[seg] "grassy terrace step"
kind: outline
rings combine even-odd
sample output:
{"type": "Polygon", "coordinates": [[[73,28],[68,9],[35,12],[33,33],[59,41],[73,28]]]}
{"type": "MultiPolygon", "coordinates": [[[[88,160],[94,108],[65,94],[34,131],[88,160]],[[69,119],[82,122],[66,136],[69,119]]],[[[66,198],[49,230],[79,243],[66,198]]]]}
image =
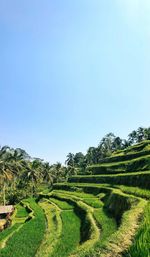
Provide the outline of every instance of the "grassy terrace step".
{"type": "Polygon", "coordinates": [[[145,141],[141,143],[137,144],[133,146],[131,146],[123,150],[121,150],[112,154],[112,156],[106,158],[100,161],[100,163],[105,163],[120,162],[129,160],[144,156],[149,155],[150,155],[150,139],[149,141],[145,141]]]}
{"type": "Polygon", "coordinates": [[[15,217],[18,218],[24,218],[28,217],[29,213],[28,209],[25,207],[20,203],[15,207],[17,208],[17,212],[15,217]]]}
{"type": "MultiPolygon", "coordinates": [[[[105,243],[110,235],[115,232],[117,228],[116,223],[114,218],[108,216],[108,213],[105,212],[103,208],[103,204],[100,202],[99,197],[95,197],[94,195],[82,193],[79,194],[75,192],[69,192],[68,192],[64,190],[59,190],[61,191],[53,191],[56,192],[58,193],[56,194],[65,195],[65,193],[68,198],[68,195],[74,199],[77,199],[80,201],[82,200],[85,204],[86,203],[92,207],[97,208],[92,211],[92,214],[96,221],[98,228],[99,226],[100,232],[100,239],[95,242],[96,245],[100,247],[101,246],[105,243]],[[75,193],[75,198],[73,197],[74,195],[74,193],[75,193]],[[77,197],[77,195],[81,196],[79,197],[77,197]]],[[[73,253],[73,256],[77,254],[81,254],[81,251],[83,256],[87,254],[90,248],[91,247],[87,247],[87,243],[86,243],[81,246],[73,253]]]]}
{"type": "Polygon", "coordinates": [[[46,216],[47,222],[47,228],[44,237],[40,246],[37,252],[36,257],[47,257],[51,256],[52,252],[53,252],[56,245],[61,236],[62,230],[62,222],[60,214],[60,210],[55,206],[46,200],[41,201],[39,204],[44,211],[46,216]]]}
{"type": "Polygon", "coordinates": [[[59,256],[65,257],[69,255],[76,247],[79,243],[80,239],[80,221],[76,214],[72,211],[63,211],[61,214],[62,222],[63,224],[61,237],[60,238],[56,245],[54,250],[50,256],[53,257],[61,257],[59,256]]]}
{"type": "Polygon", "coordinates": [[[71,199],[72,199],[76,201],[81,201],[94,208],[100,208],[104,205],[103,204],[100,200],[100,197],[95,197],[95,196],[91,194],[79,193],[75,192],[71,192],[63,190],[53,190],[53,194],[55,194],[55,193],[60,196],[60,195],[63,196],[69,197],[70,195],[71,199]]]}
{"type": "Polygon", "coordinates": [[[101,192],[101,188],[107,188],[110,190],[113,188],[117,188],[121,190],[121,191],[125,193],[134,195],[138,197],[144,198],[150,200],[150,190],[143,189],[136,187],[132,187],[123,185],[119,185],[103,184],[85,183],[58,183],[54,185],[54,188],[60,191],[61,192],[63,188],[63,191],[67,190],[68,191],[72,193],[73,190],[77,190],[78,188],[84,192],[98,194],[101,192]]]}
{"type": "Polygon", "coordinates": [[[121,174],[107,175],[81,175],[73,176],[68,179],[68,182],[75,183],[97,183],[106,184],[104,183],[111,184],[116,184],[132,186],[136,186],[147,189],[150,189],[150,171],[145,171],[143,172],[137,172],[121,174]]]}
{"type": "Polygon", "coordinates": [[[123,192],[129,194],[130,194],[143,198],[150,200],[150,190],[143,189],[136,187],[131,187],[122,185],[118,186],[120,185],[114,185],[114,187],[118,188],[123,192]]]}
{"type": "Polygon", "coordinates": [[[110,235],[112,235],[117,229],[117,227],[116,220],[107,214],[109,213],[103,208],[99,208],[101,209],[94,210],[94,217],[96,220],[101,230],[101,234],[99,242],[97,242],[97,247],[99,248],[103,246],[107,241],[110,235]]]}
{"type": "Polygon", "coordinates": [[[140,200],[137,205],[132,205],[131,209],[130,209],[123,214],[123,215],[119,229],[113,234],[110,236],[108,241],[106,245],[101,249],[101,253],[100,251],[102,257],[116,257],[121,256],[124,251],[129,248],[130,245],[132,245],[133,236],[134,236],[136,232],[139,225],[139,220],[141,217],[143,213],[143,211],[146,205],[146,201],[144,200],[140,200]]]}
{"type": "MultiPolygon", "coordinates": [[[[83,186],[83,191],[85,186],[89,189],[84,192],[91,192],[95,191],[95,193],[108,192],[110,196],[107,199],[105,204],[107,208],[113,213],[116,218],[120,218],[120,225],[117,231],[115,233],[115,227],[113,223],[112,230],[112,233],[109,234],[109,230],[106,225],[108,224],[112,225],[109,221],[102,223],[103,226],[106,226],[103,233],[101,235],[102,238],[95,243],[92,248],[88,248],[85,252],[81,249],[76,252],[70,256],[77,256],[81,257],[86,256],[86,257],[95,256],[99,253],[103,256],[114,256],[118,257],[123,252],[131,245],[133,236],[136,232],[139,221],[139,217],[140,218],[146,205],[146,201],[139,198],[134,197],[134,196],[122,193],[120,190],[114,188],[102,186],[104,187],[102,189],[99,185],[95,185],[91,186],[89,183],[88,185],[82,184],[83,185],[77,184],[73,184],[74,190],[76,186],[83,186]],[[96,190],[97,191],[93,190],[95,186],[96,190]],[[122,217],[120,215],[122,211],[122,217]],[[126,238],[126,240],[123,239],[126,238]]],[[[101,218],[106,220],[107,218],[105,215],[101,217],[102,213],[100,213],[103,209],[102,208],[96,211],[100,212],[97,215],[97,220],[101,218]]],[[[67,183],[67,191],[69,188],[69,184],[72,191],[71,184],[67,183]]],[[[128,192],[129,190],[127,186],[128,192]]],[[[133,187],[132,190],[133,193],[133,187]]],[[[110,229],[111,232],[111,226],[110,229]]],[[[61,184],[60,187],[61,189],[61,184]]]]}
{"type": "Polygon", "coordinates": [[[57,205],[60,209],[65,210],[73,210],[73,206],[67,203],[66,201],[62,200],[61,201],[56,198],[52,196],[50,198],[50,202],[51,202],[57,205]]]}
{"type": "MultiPolygon", "coordinates": [[[[66,194],[62,195],[56,192],[52,193],[52,196],[55,197],[61,201],[63,201],[65,200],[70,204],[74,206],[74,211],[78,216],[79,217],[81,222],[80,231],[80,243],[76,250],[73,252],[77,252],[80,251],[85,252],[97,242],[99,238],[99,230],[93,217],[93,208],[92,208],[83,202],[76,196],[70,196],[66,194]]],[[[50,200],[52,199],[50,198],[49,198],[50,200]]],[[[59,255],[62,256],[64,255],[59,255]]]]}
{"type": "Polygon", "coordinates": [[[134,239],[133,243],[130,248],[126,252],[124,256],[129,257],[133,256],[140,257],[149,257],[150,255],[150,201],[146,206],[143,218],[140,226],[135,238],[134,239]]]}
{"type": "Polygon", "coordinates": [[[26,220],[30,219],[30,215],[32,212],[32,211],[28,205],[22,202],[20,202],[20,203],[16,205],[15,210],[12,216],[11,217],[11,226],[6,229],[1,233],[0,234],[0,248],[4,248],[8,240],[14,233],[18,231],[26,220]]]}
{"type": "Polygon", "coordinates": [[[92,165],[87,167],[88,172],[94,175],[95,174],[113,174],[118,173],[125,172],[142,171],[149,170],[150,168],[150,155],[146,155],[146,156],[139,157],[131,160],[120,161],[119,163],[119,158],[115,161],[117,162],[108,163],[104,163],[92,165]]]}
{"type": "MultiPolygon", "coordinates": [[[[59,223],[59,227],[58,228],[59,232],[57,236],[57,242],[55,242],[54,248],[52,244],[52,250],[50,245],[49,248],[50,251],[45,254],[47,255],[43,255],[41,254],[36,256],[40,256],[59,257],[65,257],[67,256],[76,248],[80,241],[80,219],[75,213],[73,209],[72,204],[69,208],[69,203],[65,201],[64,197],[63,199],[55,199],[58,200],[54,204],[58,206],[59,210],[61,207],[61,212],[60,212],[62,223],[62,225],[60,221],[59,223]],[[67,210],[66,208],[67,205],[67,210]]],[[[48,195],[49,201],[51,201],[51,199],[50,195],[48,195]]],[[[52,231],[52,235],[54,238],[53,229],[52,231]]],[[[53,203],[54,198],[54,196],[52,201],[53,203]]],[[[51,230],[51,227],[48,228],[51,230]]],[[[50,238],[47,240],[51,240],[50,238]]]]}
{"type": "Polygon", "coordinates": [[[24,203],[29,204],[31,208],[34,212],[34,216],[30,217],[28,222],[24,223],[24,225],[20,228],[18,232],[13,234],[13,236],[9,238],[5,247],[5,248],[1,249],[0,252],[0,257],[29,257],[34,256],[42,240],[44,234],[45,228],[45,218],[44,214],[42,210],[36,203],[33,199],[29,199],[25,201],[24,202],[24,203]]]}

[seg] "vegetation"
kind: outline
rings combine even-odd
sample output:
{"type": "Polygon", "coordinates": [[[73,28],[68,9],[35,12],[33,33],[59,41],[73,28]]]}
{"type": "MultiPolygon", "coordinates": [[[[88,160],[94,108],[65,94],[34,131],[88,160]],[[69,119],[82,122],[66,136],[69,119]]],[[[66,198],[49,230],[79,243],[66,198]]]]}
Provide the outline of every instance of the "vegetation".
{"type": "Polygon", "coordinates": [[[133,243],[129,249],[126,253],[125,256],[135,256],[139,257],[142,256],[146,256],[146,257],[150,256],[150,246],[149,242],[150,234],[150,203],[148,203],[147,208],[146,206],[143,218],[142,223],[138,232],[136,235],[133,243]]]}
{"type": "Polygon", "coordinates": [[[0,256],[3,257],[3,256],[8,257],[25,257],[34,256],[42,240],[44,234],[45,228],[45,218],[44,214],[42,210],[36,203],[33,199],[29,199],[24,202],[28,203],[33,210],[34,212],[34,216],[27,222],[25,222],[23,226],[19,229],[17,233],[14,233],[12,237],[9,238],[6,245],[3,249],[0,250],[0,256]]]}
{"type": "Polygon", "coordinates": [[[36,257],[44,257],[42,256],[48,257],[54,250],[54,246],[55,248],[56,244],[61,236],[62,230],[62,221],[60,216],[60,212],[58,208],[49,202],[45,200],[39,203],[41,207],[44,211],[46,216],[47,222],[47,228],[44,237],[40,246],[36,254],[36,257]]]}
{"type": "Polygon", "coordinates": [[[69,179],[69,182],[82,183],[99,183],[118,184],[123,185],[121,184],[127,185],[143,187],[143,188],[150,189],[150,171],[147,171],[143,172],[137,172],[121,174],[107,175],[83,175],[74,176],[69,179]]]}
{"type": "Polygon", "coordinates": [[[15,210],[11,218],[10,226],[0,233],[0,257],[27,257],[31,256],[40,257],[96,257],[100,256],[105,257],[150,257],[150,247],[149,243],[150,233],[150,128],[141,128],[130,133],[127,140],[123,140],[111,133],[107,134],[100,142],[97,148],[90,147],[85,155],[80,152],[75,154],[69,153],[66,162],[66,167],[58,163],[51,165],[38,158],[33,159],[22,149],[12,149],[7,146],[0,148],[0,163],[1,203],[5,205],[6,203],[15,204],[15,210]]]}

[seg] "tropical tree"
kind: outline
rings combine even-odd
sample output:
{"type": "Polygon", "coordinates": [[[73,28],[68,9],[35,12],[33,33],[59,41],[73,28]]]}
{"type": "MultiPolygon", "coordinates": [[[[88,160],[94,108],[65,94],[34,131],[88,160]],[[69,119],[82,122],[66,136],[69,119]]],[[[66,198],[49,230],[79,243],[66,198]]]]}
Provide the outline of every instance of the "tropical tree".
{"type": "Polygon", "coordinates": [[[144,136],[146,140],[150,140],[150,127],[146,128],[144,130],[144,136]]]}
{"type": "Polygon", "coordinates": [[[137,130],[136,135],[136,142],[138,143],[144,140],[145,138],[145,129],[143,127],[139,127],[137,130]]]}
{"type": "Polygon", "coordinates": [[[42,167],[42,173],[43,181],[51,184],[52,186],[53,182],[54,176],[52,172],[52,166],[50,166],[48,162],[47,162],[43,164],[42,167]]]}
{"type": "Polygon", "coordinates": [[[99,149],[95,147],[89,147],[89,150],[88,148],[87,153],[85,157],[86,159],[87,164],[90,164],[88,165],[93,164],[99,163],[98,162],[100,155],[99,157],[100,152],[99,154],[99,149]]]}
{"type": "Polygon", "coordinates": [[[133,130],[128,136],[128,141],[131,146],[133,144],[136,143],[137,139],[137,134],[136,130],[133,130]]]}
{"type": "Polygon", "coordinates": [[[74,164],[74,157],[75,157],[73,153],[69,153],[67,156],[67,158],[65,162],[65,164],[69,165],[67,166],[72,166],[73,168],[74,164]]]}
{"type": "Polygon", "coordinates": [[[0,163],[0,184],[2,185],[3,189],[3,203],[5,207],[6,201],[6,188],[8,184],[8,182],[10,182],[14,174],[14,167],[8,162],[1,160],[0,163]]]}
{"type": "Polygon", "coordinates": [[[25,181],[30,187],[31,185],[32,191],[32,196],[34,195],[35,191],[36,185],[40,177],[41,165],[41,163],[39,161],[35,160],[31,162],[29,162],[31,161],[27,162],[26,163],[25,169],[23,174],[22,179],[25,179],[25,181]]]}

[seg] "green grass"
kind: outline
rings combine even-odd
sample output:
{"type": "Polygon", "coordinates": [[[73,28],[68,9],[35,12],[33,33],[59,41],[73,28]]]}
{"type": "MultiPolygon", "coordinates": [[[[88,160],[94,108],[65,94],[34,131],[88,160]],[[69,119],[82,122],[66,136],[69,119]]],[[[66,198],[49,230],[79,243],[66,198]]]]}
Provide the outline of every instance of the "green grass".
{"type": "Polygon", "coordinates": [[[121,255],[132,243],[133,236],[134,236],[137,230],[137,226],[140,218],[143,213],[144,208],[146,204],[146,201],[142,200],[141,200],[135,205],[133,204],[130,209],[125,212],[124,213],[121,220],[121,223],[117,231],[110,236],[108,241],[106,245],[101,250],[101,255],[102,257],[104,256],[117,257],[121,255]]]}
{"type": "Polygon", "coordinates": [[[4,240],[5,240],[21,226],[21,224],[17,223],[13,225],[14,226],[9,227],[1,232],[0,235],[0,248],[3,247],[4,240]]]}
{"type": "Polygon", "coordinates": [[[117,188],[121,190],[123,192],[128,194],[132,194],[139,197],[147,199],[150,199],[150,190],[140,188],[136,187],[120,185],[101,184],[88,183],[60,183],[56,185],[55,184],[55,188],[59,189],[59,187],[61,192],[62,190],[60,189],[72,190],[72,185],[75,188],[81,188],[87,192],[93,192],[94,194],[95,190],[97,195],[100,191],[100,188],[104,188],[103,187],[110,189],[111,188],[117,188]],[[88,189],[89,187],[89,191],[88,189]]]}
{"type": "MultiPolygon", "coordinates": [[[[64,194],[69,194],[71,196],[76,196],[80,198],[80,199],[83,198],[81,199],[90,198],[94,198],[96,197],[92,194],[87,194],[83,192],[76,192],[78,191],[70,192],[72,191],[68,192],[65,190],[59,190],[59,193],[63,194],[66,193],[64,194]]],[[[58,191],[53,190],[53,193],[56,193],[54,192],[58,193],[58,191]]]]}
{"type": "Polygon", "coordinates": [[[6,244],[10,237],[20,229],[24,222],[28,219],[30,210],[25,204],[19,203],[20,204],[16,205],[15,210],[12,216],[11,217],[11,226],[10,226],[0,233],[0,248],[4,248],[6,244]]]}
{"type": "Polygon", "coordinates": [[[142,221],[135,237],[133,243],[129,249],[125,254],[126,257],[145,257],[149,257],[150,255],[150,202],[149,202],[145,209],[144,215],[142,221]]]}
{"type": "MultiPolygon", "coordinates": [[[[142,172],[136,172],[123,174],[99,175],[86,175],[82,176],[80,175],[76,176],[72,176],[72,177],[68,179],[68,182],[75,183],[92,183],[111,184],[116,184],[132,186],[136,186],[147,189],[150,189],[150,171],[144,171],[142,172]]],[[[55,189],[55,186],[54,187],[55,189]]]]}
{"type": "Polygon", "coordinates": [[[65,201],[61,200],[61,201],[56,198],[52,197],[48,198],[51,200],[49,201],[57,205],[60,209],[65,210],[72,210],[73,208],[73,206],[69,204],[65,201]]]}
{"type": "Polygon", "coordinates": [[[86,214],[84,218],[84,223],[82,228],[82,232],[84,236],[84,242],[81,242],[81,243],[71,255],[71,256],[76,257],[81,256],[79,257],[84,257],[89,256],[88,254],[90,250],[98,241],[100,236],[100,232],[95,220],[93,216],[93,209],[81,201],[80,201],[78,202],[77,203],[78,207],[85,211],[86,214]]]}
{"type": "Polygon", "coordinates": [[[36,257],[47,257],[51,256],[52,251],[53,252],[57,242],[60,239],[62,230],[62,221],[60,216],[60,212],[58,208],[57,208],[49,202],[46,200],[39,203],[39,204],[44,211],[46,216],[47,222],[47,228],[44,237],[40,246],[37,252],[36,257]]]}
{"type": "MultiPolygon", "coordinates": [[[[74,210],[77,215],[80,219],[81,223],[80,232],[80,243],[81,245],[79,247],[80,251],[82,249],[83,252],[97,241],[99,237],[99,231],[93,218],[92,212],[93,214],[93,208],[86,204],[79,198],[76,196],[70,196],[66,194],[62,195],[55,191],[55,197],[61,201],[66,201],[73,206],[74,206],[74,210]]],[[[53,197],[53,193],[52,191],[52,195],[53,197]]],[[[87,199],[88,198],[84,199],[87,200],[87,199]]],[[[102,205],[103,204],[99,205],[102,206],[102,205]]]]}
{"type": "MultiPolygon", "coordinates": [[[[52,252],[49,256],[52,257],[64,257],[69,256],[70,253],[76,248],[80,241],[80,220],[79,218],[71,208],[73,207],[71,205],[70,208],[67,210],[62,210],[61,215],[62,222],[63,226],[62,227],[62,231],[58,241],[57,242],[52,252]]],[[[61,200],[58,206],[60,207],[61,205],[61,200]]],[[[59,201],[57,198],[57,205],[59,201]]]]}
{"type": "Polygon", "coordinates": [[[19,203],[16,207],[17,211],[16,216],[16,218],[22,218],[27,217],[29,213],[25,207],[20,204],[19,203]]]}
{"type": "Polygon", "coordinates": [[[95,165],[88,166],[87,170],[93,174],[93,175],[102,174],[112,174],[123,173],[132,172],[149,170],[150,168],[150,155],[146,155],[148,156],[144,156],[129,160],[124,161],[120,161],[116,159],[116,162],[108,163],[95,164],[95,165]]]}
{"type": "Polygon", "coordinates": [[[101,199],[95,198],[91,198],[87,199],[89,198],[84,198],[82,201],[88,205],[89,205],[94,208],[100,208],[104,205],[103,204],[100,200],[101,199]]]}
{"type": "Polygon", "coordinates": [[[99,248],[106,243],[108,238],[117,230],[117,225],[115,219],[110,216],[108,216],[108,213],[103,209],[105,208],[101,208],[97,210],[94,210],[94,216],[101,230],[100,237],[99,243],[98,241],[96,248],[97,247],[99,248]]]}
{"type": "Polygon", "coordinates": [[[94,208],[99,208],[103,206],[103,204],[100,200],[99,197],[95,197],[94,195],[90,194],[82,193],[70,192],[63,190],[54,190],[52,193],[52,195],[55,194],[59,196],[61,196],[59,195],[66,197],[64,196],[69,197],[70,195],[70,199],[72,199],[76,201],[81,201],[89,205],[94,208]]]}
{"type": "Polygon", "coordinates": [[[150,141],[145,141],[137,145],[131,146],[123,150],[120,150],[113,153],[112,156],[104,158],[104,159],[100,161],[101,164],[104,163],[118,162],[130,160],[140,157],[145,156],[150,154],[150,141]]]}
{"type": "Polygon", "coordinates": [[[0,252],[0,257],[29,257],[34,256],[41,242],[44,235],[45,227],[45,218],[44,214],[42,210],[36,203],[33,199],[29,199],[24,202],[28,203],[33,210],[34,212],[34,216],[31,220],[27,222],[21,227],[17,233],[14,233],[12,237],[8,240],[6,245],[5,248],[1,249],[0,252]]]}
{"type": "Polygon", "coordinates": [[[150,199],[150,190],[143,189],[136,187],[131,187],[122,185],[118,186],[120,185],[114,185],[114,187],[118,188],[123,192],[125,193],[134,195],[142,198],[149,199],[150,199]]]}

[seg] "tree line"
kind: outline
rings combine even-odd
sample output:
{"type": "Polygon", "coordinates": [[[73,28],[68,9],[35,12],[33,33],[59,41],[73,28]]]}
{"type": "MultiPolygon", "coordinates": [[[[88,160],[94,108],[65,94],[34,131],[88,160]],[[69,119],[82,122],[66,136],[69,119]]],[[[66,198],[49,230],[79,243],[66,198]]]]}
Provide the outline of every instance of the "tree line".
{"type": "Polygon", "coordinates": [[[35,195],[38,191],[43,189],[41,185],[48,184],[50,188],[53,183],[56,183],[65,179],[67,175],[67,168],[60,163],[59,162],[55,164],[51,165],[47,162],[45,162],[39,158],[31,158],[26,152],[26,151],[20,148],[13,149],[8,146],[4,146],[0,148],[0,202],[4,204],[17,202],[23,198],[35,195]]]}

